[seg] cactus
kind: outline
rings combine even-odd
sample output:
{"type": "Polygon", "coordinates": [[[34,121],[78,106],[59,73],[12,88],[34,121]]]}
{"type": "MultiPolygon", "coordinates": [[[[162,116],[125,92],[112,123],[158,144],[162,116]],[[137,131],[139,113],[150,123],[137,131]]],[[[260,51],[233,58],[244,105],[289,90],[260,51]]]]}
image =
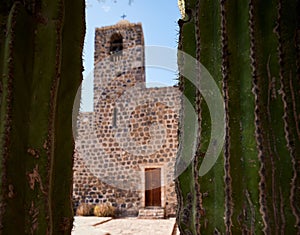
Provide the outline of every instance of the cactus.
{"type": "Polygon", "coordinates": [[[73,224],[73,213],[71,201],[72,185],[72,159],[74,144],[72,137],[72,109],[75,95],[82,79],[82,51],[85,28],[84,11],[85,1],[56,0],[38,1],[18,1],[8,0],[2,2],[0,8],[0,74],[0,170],[0,234],[70,234],[73,224]]]}
{"type": "MultiPolygon", "coordinates": [[[[199,132],[198,139],[199,145],[193,162],[176,180],[176,187],[178,202],[177,220],[181,234],[300,234],[300,130],[300,47],[300,22],[299,18],[300,2],[295,0],[269,0],[263,1],[251,0],[247,1],[231,0],[212,1],[204,0],[186,0],[180,6],[185,13],[184,19],[179,20],[180,29],[179,48],[193,56],[209,70],[223,94],[225,111],[225,142],[223,150],[213,168],[205,176],[199,176],[199,168],[210,137],[210,118],[206,103],[200,98],[201,94],[184,77],[180,76],[180,87],[185,96],[192,101],[198,114],[199,132]]],[[[183,108],[182,123],[185,115],[183,108]]]]}

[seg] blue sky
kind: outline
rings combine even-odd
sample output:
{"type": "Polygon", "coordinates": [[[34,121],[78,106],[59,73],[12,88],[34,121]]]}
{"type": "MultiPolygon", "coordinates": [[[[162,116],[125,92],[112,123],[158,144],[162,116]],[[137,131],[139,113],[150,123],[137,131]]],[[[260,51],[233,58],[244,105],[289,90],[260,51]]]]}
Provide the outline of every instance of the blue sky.
{"type": "MultiPolygon", "coordinates": [[[[128,0],[86,0],[86,35],[84,47],[84,65],[85,69],[84,74],[84,79],[82,95],[82,111],[92,111],[92,105],[93,89],[92,84],[93,80],[92,76],[94,51],[94,33],[96,27],[101,27],[115,24],[123,18],[120,17],[124,14],[126,15],[126,19],[133,23],[142,22],[145,41],[145,45],[166,46],[166,47],[177,48],[178,34],[178,26],[177,22],[180,17],[180,13],[177,4],[177,0],[133,0],[129,6],[128,0]]],[[[171,85],[175,84],[176,73],[158,68],[146,68],[146,77],[147,83],[159,83],[163,85],[171,85]]]]}

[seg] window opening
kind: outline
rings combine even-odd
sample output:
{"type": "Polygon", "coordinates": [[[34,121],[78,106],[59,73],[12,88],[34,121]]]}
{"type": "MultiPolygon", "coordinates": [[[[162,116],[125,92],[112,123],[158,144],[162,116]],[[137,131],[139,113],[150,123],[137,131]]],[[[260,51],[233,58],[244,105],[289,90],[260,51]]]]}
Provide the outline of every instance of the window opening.
{"type": "Polygon", "coordinates": [[[123,47],[123,38],[121,34],[117,33],[116,33],[111,36],[110,55],[111,54],[116,54],[120,55],[122,53],[123,47]]]}

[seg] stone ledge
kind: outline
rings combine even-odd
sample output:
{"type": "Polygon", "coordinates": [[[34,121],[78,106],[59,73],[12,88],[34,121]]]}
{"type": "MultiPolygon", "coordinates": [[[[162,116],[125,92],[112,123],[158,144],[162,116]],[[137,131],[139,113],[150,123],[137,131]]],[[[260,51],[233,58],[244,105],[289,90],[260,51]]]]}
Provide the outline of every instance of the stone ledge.
{"type": "Polygon", "coordinates": [[[144,208],[139,210],[138,218],[143,219],[164,219],[165,217],[165,212],[164,208],[144,208]]]}

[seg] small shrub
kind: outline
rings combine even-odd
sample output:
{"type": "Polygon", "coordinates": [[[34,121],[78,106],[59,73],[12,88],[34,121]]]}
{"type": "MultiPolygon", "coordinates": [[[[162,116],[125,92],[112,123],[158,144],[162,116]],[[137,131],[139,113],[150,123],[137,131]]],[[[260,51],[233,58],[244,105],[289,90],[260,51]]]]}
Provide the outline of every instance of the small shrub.
{"type": "Polygon", "coordinates": [[[105,204],[99,204],[94,207],[94,215],[100,217],[115,217],[115,212],[116,212],[115,208],[111,205],[107,203],[105,204]]]}
{"type": "Polygon", "coordinates": [[[76,211],[76,215],[81,216],[89,216],[93,215],[94,206],[86,203],[83,203],[79,205],[76,211]]]}

